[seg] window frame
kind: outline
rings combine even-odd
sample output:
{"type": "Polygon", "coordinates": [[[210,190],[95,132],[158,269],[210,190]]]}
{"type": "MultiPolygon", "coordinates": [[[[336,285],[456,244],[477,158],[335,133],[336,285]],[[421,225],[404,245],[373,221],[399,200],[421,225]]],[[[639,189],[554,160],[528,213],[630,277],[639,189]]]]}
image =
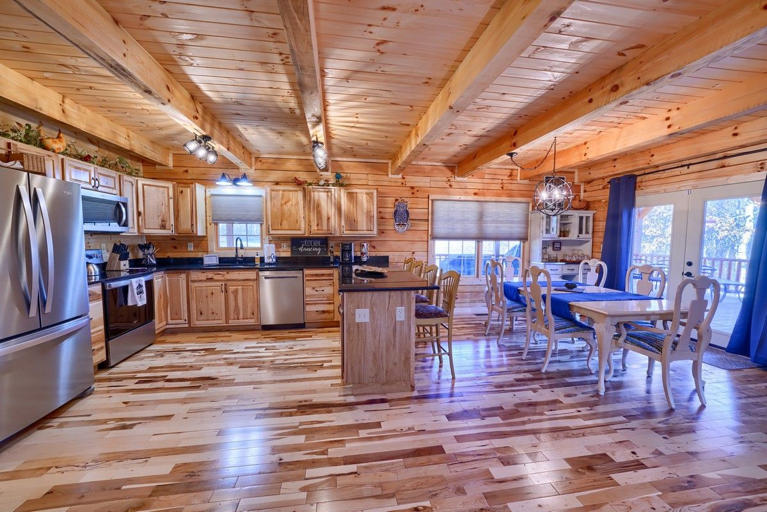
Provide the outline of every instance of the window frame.
{"type": "MultiPolygon", "coordinates": [[[[211,197],[217,193],[220,188],[206,187],[206,220],[207,228],[206,232],[207,244],[207,252],[225,257],[233,257],[236,253],[235,248],[223,248],[219,246],[218,223],[212,222],[211,211],[211,197]]],[[[249,247],[245,247],[240,253],[240,255],[253,256],[262,256],[263,246],[268,240],[264,228],[266,223],[265,212],[264,213],[264,221],[261,225],[261,244],[259,248],[249,247]]],[[[258,192],[265,197],[266,193],[266,189],[262,187],[253,187],[248,190],[255,195],[259,195],[258,192]]],[[[264,199],[264,209],[266,208],[264,199]]]]}
{"type": "MultiPolygon", "coordinates": [[[[249,250],[262,251],[264,242],[263,237],[263,229],[264,223],[242,222],[231,222],[223,223],[211,222],[214,232],[215,230],[214,241],[214,246],[216,253],[230,252],[234,251],[236,247],[222,247],[220,244],[220,240],[221,236],[219,232],[219,229],[222,224],[227,224],[231,225],[236,224],[244,224],[246,225],[251,224],[259,226],[259,233],[258,237],[259,241],[259,245],[255,247],[245,245],[243,250],[249,250]]],[[[255,235],[244,235],[247,237],[255,237],[255,235]]],[[[234,235],[232,235],[235,239],[234,235]]]]}
{"type": "MultiPolygon", "coordinates": [[[[473,239],[462,239],[459,241],[474,243],[474,256],[475,262],[474,275],[461,274],[461,279],[469,279],[484,282],[484,276],[482,273],[482,261],[483,257],[482,252],[482,242],[492,242],[495,240],[473,239]]],[[[429,238],[429,250],[427,260],[429,264],[436,264],[436,257],[435,242],[440,241],[429,238]]],[[[504,240],[504,242],[519,242],[521,245],[521,253],[523,261],[526,261],[527,253],[527,242],[519,240],[504,240]]]]}

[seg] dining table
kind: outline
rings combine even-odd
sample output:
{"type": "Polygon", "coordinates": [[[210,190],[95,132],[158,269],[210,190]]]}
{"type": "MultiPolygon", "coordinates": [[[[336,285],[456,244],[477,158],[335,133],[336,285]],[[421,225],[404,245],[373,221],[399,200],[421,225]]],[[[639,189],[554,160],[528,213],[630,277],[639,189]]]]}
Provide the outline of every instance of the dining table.
{"type": "MultiPolygon", "coordinates": [[[[552,281],[551,311],[553,315],[577,321],[576,315],[580,316],[580,320],[586,319],[587,323],[594,329],[597,339],[597,352],[599,363],[597,383],[597,393],[603,396],[605,389],[606,371],[609,358],[615,349],[613,339],[619,323],[629,321],[656,321],[671,320],[674,313],[674,303],[670,300],[607,288],[587,285],[583,283],[576,283],[575,289],[569,290],[564,285],[572,281],[552,281]]],[[[507,299],[525,304],[524,283],[520,281],[506,281],[504,285],[504,294],[507,299]]]]}

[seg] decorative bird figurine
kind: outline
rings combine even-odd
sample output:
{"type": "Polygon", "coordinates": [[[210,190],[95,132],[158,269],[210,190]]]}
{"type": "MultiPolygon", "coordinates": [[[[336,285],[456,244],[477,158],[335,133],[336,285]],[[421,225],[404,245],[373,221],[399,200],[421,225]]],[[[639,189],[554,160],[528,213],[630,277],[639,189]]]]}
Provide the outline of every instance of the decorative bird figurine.
{"type": "Polygon", "coordinates": [[[306,185],[306,180],[303,180],[297,177],[294,177],[294,181],[297,186],[303,186],[305,183],[306,185]]]}
{"type": "Polygon", "coordinates": [[[56,137],[51,138],[49,137],[45,137],[41,138],[41,143],[45,149],[49,150],[55,153],[60,153],[64,151],[67,146],[66,141],[62,134],[61,130],[59,129],[56,137]]]}

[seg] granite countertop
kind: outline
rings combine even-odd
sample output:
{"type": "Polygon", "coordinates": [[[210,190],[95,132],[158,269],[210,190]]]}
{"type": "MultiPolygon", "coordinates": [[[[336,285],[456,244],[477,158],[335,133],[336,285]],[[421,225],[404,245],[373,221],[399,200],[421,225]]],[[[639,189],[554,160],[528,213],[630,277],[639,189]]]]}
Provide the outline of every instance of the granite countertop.
{"type": "Polygon", "coordinates": [[[386,277],[382,278],[360,278],[353,275],[350,267],[342,267],[341,278],[339,285],[339,292],[365,292],[388,291],[411,291],[437,289],[440,287],[433,285],[428,285],[426,280],[418,277],[411,272],[401,270],[393,271],[389,271],[386,277]]]}

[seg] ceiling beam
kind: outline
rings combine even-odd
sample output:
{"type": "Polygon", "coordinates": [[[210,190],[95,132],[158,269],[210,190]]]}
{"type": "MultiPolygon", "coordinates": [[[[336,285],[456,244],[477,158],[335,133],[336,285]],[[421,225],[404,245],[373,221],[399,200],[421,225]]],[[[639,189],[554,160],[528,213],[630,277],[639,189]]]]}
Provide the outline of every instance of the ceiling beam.
{"type": "Polygon", "coordinates": [[[328,152],[328,168],[325,172],[330,172],[330,153],[325,124],[325,116],[323,94],[319,63],[315,21],[314,17],[313,0],[278,0],[279,11],[285,28],[293,64],[296,74],[300,100],[307,124],[310,140],[316,140],[322,143],[328,152]]]}
{"type": "Polygon", "coordinates": [[[4,65],[0,64],[0,99],[11,104],[33,111],[77,130],[95,137],[105,142],[123,149],[141,158],[166,166],[172,165],[172,154],[169,148],[165,147],[114,122],[4,65]]]}
{"type": "Polygon", "coordinates": [[[767,116],[734,123],[727,126],[694,137],[671,141],[651,148],[639,150],[594,163],[586,167],[579,168],[577,173],[579,182],[584,183],[605,179],[624,174],[635,173],[728,152],[733,152],[767,143],[767,116]]]}
{"type": "Polygon", "coordinates": [[[657,87],[666,80],[688,71],[698,69],[767,37],[767,0],[732,0],[693,23],[650,47],[641,54],[605,75],[567,99],[509,133],[474,152],[459,162],[457,172],[458,176],[468,176],[481,166],[512,151],[516,151],[545,137],[551,137],[577,124],[589,121],[620,102],[657,87]]]}
{"type": "Polygon", "coordinates": [[[401,174],[402,169],[412,162],[429,144],[435,141],[466,108],[502,74],[572,2],[572,0],[507,0],[496,14],[415,126],[397,151],[392,161],[392,174],[401,174]]]}
{"type": "Polygon", "coordinates": [[[249,169],[253,160],[253,154],[199,102],[122,27],[112,17],[96,0],[16,0],[17,4],[60,35],[165,112],[169,117],[194,134],[210,134],[218,152],[240,167],[249,169]]]}
{"type": "MultiPolygon", "coordinates": [[[[596,135],[585,142],[557,152],[556,162],[558,170],[571,168],[645,147],[659,144],[670,137],[701,129],[713,124],[767,109],[767,80],[760,75],[746,80],[687,104],[669,108],[665,114],[652,116],[624,127],[613,128],[596,135]]],[[[522,179],[529,179],[550,172],[553,164],[551,155],[536,170],[522,171],[522,179]]]]}

